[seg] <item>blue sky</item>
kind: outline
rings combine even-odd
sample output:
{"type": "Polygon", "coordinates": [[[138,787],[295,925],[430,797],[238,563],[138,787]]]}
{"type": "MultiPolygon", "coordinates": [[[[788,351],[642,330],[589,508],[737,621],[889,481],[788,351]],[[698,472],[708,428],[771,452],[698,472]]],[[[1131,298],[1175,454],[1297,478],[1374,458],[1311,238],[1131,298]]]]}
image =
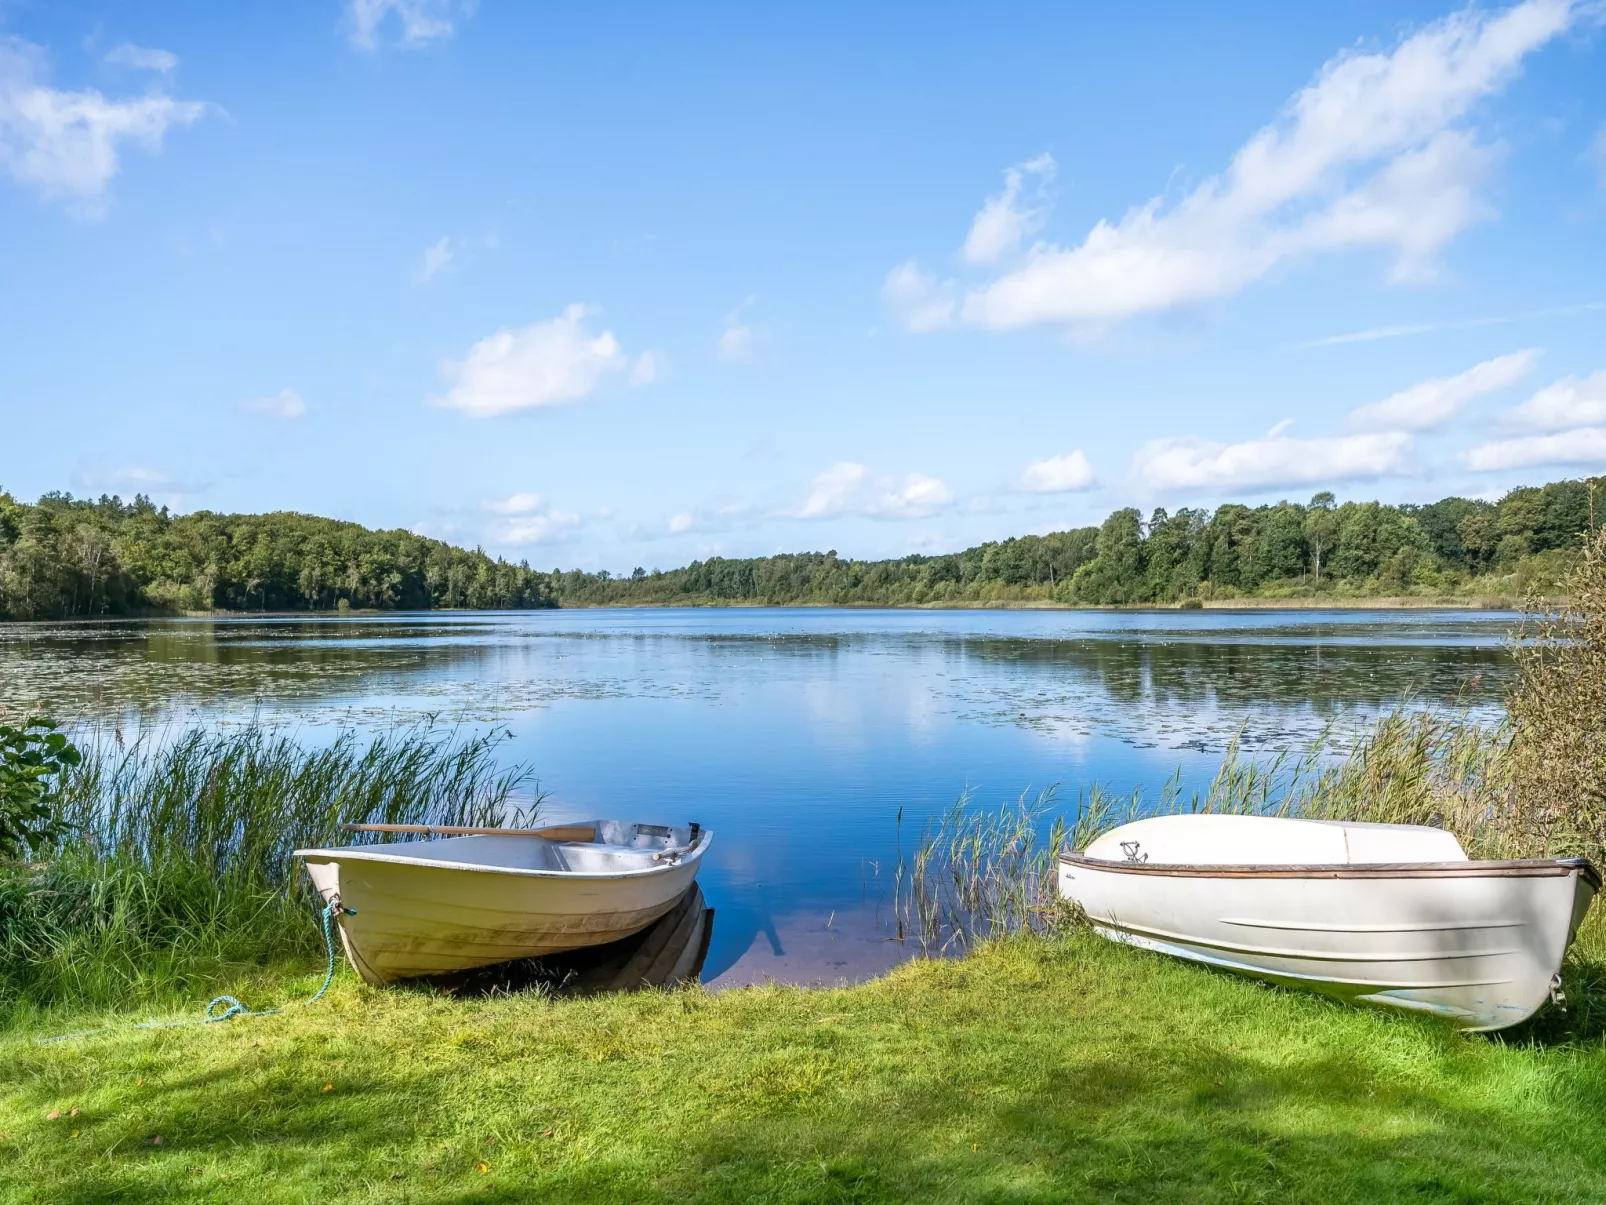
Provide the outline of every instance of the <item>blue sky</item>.
{"type": "Polygon", "coordinates": [[[1338,495],[1422,500],[1606,471],[1606,12],[1599,3],[1108,6],[598,5],[567,8],[406,0],[239,5],[0,2],[0,485],[21,496],[144,492],[183,511],[294,509],[424,532],[550,567],[670,567],[696,557],[829,548],[864,556],[900,555],[1097,521],[1113,509],[1338,495]]]}

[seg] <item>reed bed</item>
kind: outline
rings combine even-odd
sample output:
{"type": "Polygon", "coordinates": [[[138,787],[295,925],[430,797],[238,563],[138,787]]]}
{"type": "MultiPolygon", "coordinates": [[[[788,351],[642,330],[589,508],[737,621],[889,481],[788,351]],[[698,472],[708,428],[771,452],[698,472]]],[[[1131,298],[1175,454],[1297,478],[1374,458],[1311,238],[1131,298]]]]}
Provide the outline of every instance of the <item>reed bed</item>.
{"type": "Polygon", "coordinates": [[[1096,783],[1083,792],[1071,818],[1058,811],[1055,787],[992,811],[974,808],[968,795],[927,826],[899,882],[899,921],[928,955],[966,950],[980,941],[1021,932],[1050,932],[1074,920],[1057,895],[1058,854],[1063,848],[1082,849],[1101,832],[1140,817],[1188,812],[1231,813],[1434,825],[1454,831],[1472,857],[1538,856],[1529,831],[1512,821],[1509,727],[1480,725],[1464,712],[1401,707],[1354,731],[1326,730],[1301,751],[1282,751],[1268,763],[1246,757],[1235,737],[1208,789],[1184,794],[1176,774],[1155,793],[1118,794],[1096,783]]]}
{"type": "MultiPolygon", "coordinates": [[[[909,865],[899,867],[897,908],[900,925],[930,954],[961,950],[987,938],[1054,928],[1069,919],[1057,899],[1054,881],[1060,848],[1083,849],[1098,834],[1135,818],[1181,812],[1231,813],[1439,826],[1454,833],[1471,858],[1494,859],[1583,855],[1606,866],[1606,528],[1590,533],[1559,607],[1536,601],[1510,641],[1518,672],[1501,721],[1483,724],[1463,709],[1414,706],[1408,702],[1353,731],[1326,730],[1301,751],[1284,751],[1267,763],[1248,758],[1234,738],[1209,788],[1184,794],[1175,775],[1155,794],[1118,795],[1095,783],[1080,797],[1072,820],[1053,816],[1053,790],[994,813],[976,811],[967,796],[925,830],[909,865]]],[[[1606,967],[1592,978],[1606,988],[1606,967]]]]}
{"type": "Polygon", "coordinates": [[[917,940],[925,954],[935,956],[964,952],[979,941],[1025,931],[1042,932],[1055,928],[1067,916],[1055,883],[1058,850],[1065,844],[1067,833],[1064,817],[1050,818],[1056,800],[1054,787],[1033,796],[1022,795],[1016,804],[989,811],[974,808],[968,793],[924,828],[910,864],[898,866],[896,910],[901,934],[917,940]]]}
{"type": "Polygon", "coordinates": [[[91,736],[60,800],[71,834],[35,862],[0,865],[0,1021],[20,1010],[192,996],[234,975],[307,958],[321,943],[312,895],[290,852],[343,839],[339,827],[347,822],[494,825],[508,823],[517,798],[528,816],[539,803],[528,767],[501,768],[496,757],[507,733],[463,733],[426,723],[371,737],[349,730],[315,747],[263,725],[157,733],[123,745],[114,734],[91,736]]]}

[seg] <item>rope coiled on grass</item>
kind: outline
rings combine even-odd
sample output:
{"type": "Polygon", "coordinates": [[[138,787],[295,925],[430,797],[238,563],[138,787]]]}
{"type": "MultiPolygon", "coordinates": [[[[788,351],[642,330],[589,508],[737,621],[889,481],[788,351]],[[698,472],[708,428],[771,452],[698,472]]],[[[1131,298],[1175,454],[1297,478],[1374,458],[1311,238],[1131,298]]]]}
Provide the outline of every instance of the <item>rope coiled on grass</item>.
{"type": "MultiPolygon", "coordinates": [[[[253,1010],[231,995],[220,995],[207,1004],[201,1018],[167,1022],[149,1022],[133,1025],[134,1029],[149,1030],[210,1024],[228,1021],[241,1016],[265,1016],[280,1013],[280,1009],[253,1010]]],[[[337,894],[331,898],[321,912],[322,933],[326,950],[326,972],[323,982],[314,994],[302,1003],[302,1007],[316,1003],[326,994],[334,979],[336,964],[333,924],[335,917],[343,913],[355,915],[357,910],[343,907],[337,894]]],[[[105,1027],[37,1039],[35,1044],[44,1045],[110,1032],[117,1027],[105,1027]]]]}

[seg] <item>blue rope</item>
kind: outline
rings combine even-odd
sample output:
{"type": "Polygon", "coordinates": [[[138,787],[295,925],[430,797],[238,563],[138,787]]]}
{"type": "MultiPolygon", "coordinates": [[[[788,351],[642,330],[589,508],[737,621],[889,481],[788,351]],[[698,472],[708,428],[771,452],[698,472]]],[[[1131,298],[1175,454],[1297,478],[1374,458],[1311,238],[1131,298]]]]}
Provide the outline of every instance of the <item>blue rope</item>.
{"type": "MultiPolygon", "coordinates": [[[[209,1024],[228,1021],[238,1016],[265,1016],[280,1013],[279,1009],[252,1010],[233,996],[221,995],[208,1002],[200,1019],[165,1022],[148,1022],[135,1025],[134,1029],[149,1030],[209,1024]]],[[[355,915],[357,910],[343,907],[336,895],[323,909],[321,915],[323,937],[326,950],[326,976],[314,995],[302,1003],[303,1007],[316,1003],[323,997],[333,982],[336,966],[335,947],[332,929],[334,917],[341,913],[355,915]]],[[[109,1032],[113,1027],[74,1032],[49,1038],[36,1039],[36,1044],[45,1045],[109,1032]]]]}

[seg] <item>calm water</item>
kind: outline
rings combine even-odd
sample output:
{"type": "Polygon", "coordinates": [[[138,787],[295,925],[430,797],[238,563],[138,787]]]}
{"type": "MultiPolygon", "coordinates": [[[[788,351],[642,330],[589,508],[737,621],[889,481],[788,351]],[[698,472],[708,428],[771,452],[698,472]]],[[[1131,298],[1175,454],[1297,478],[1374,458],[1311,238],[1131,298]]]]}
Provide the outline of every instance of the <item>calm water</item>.
{"type": "Polygon", "coordinates": [[[718,834],[700,879],[718,916],[705,978],[718,983],[860,977],[907,954],[887,933],[894,867],[927,818],[966,791],[989,807],[1057,783],[1068,811],[1087,783],[1154,790],[1179,769],[1185,787],[1206,785],[1234,732],[1258,752],[1303,744],[1330,723],[1350,724],[1402,700],[1457,701],[1493,712],[1509,668],[1502,642],[1514,616],[1463,612],[956,612],[784,609],[525,612],[270,620],[191,620],[71,625],[0,625],[0,706],[45,705],[57,715],[119,721],[126,727],[199,718],[221,724],[261,713],[319,739],[339,725],[380,726],[429,716],[466,725],[505,724],[514,734],[505,754],[535,766],[553,819],[600,815],[659,822],[697,820],[718,834]]]}

